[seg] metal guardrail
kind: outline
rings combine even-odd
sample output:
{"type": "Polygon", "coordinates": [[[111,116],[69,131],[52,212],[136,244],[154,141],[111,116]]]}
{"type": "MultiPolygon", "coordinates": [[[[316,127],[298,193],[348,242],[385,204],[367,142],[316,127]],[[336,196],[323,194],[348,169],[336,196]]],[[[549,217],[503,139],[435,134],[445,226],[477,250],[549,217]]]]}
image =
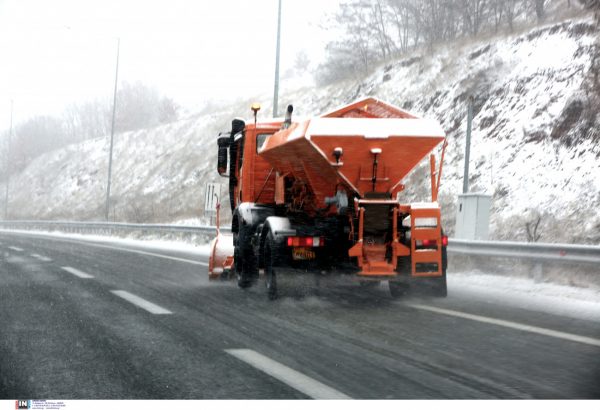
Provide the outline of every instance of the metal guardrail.
{"type": "MultiPolygon", "coordinates": [[[[600,264],[600,246],[540,243],[530,243],[503,241],[487,241],[454,239],[450,238],[448,248],[450,253],[474,256],[509,257],[524,259],[600,264]]],[[[172,233],[206,235],[214,235],[217,227],[211,226],[203,226],[152,224],[96,222],[44,221],[0,221],[0,229],[34,230],[51,231],[55,230],[67,232],[92,233],[134,232],[149,233],[172,233]]],[[[231,232],[229,227],[221,227],[222,232],[231,232]]]]}
{"type": "Polygon", "coordinates": [[[569,262],[582,263],[595,263],[600,264],[600,246],[586,245],[559,244],[543,243],[530,243],[506,241],[489,241],[454,239],[449,240],[448,252],[458,254],[499,257],[510,257],[522,259],[526,259],[569,262]]]}
{"type": "MultiPolygon", "coordinates": [[[[169,224],[146,224],[128,223],[106,222],[82,222],[60,221],[0,221],[0,229],[34,230],[75,232],[78,231],[82,233],[109,232],[109,233],[117,231],[124,232],[165,233],[207,234],[215,234],[216,230],[216,226],[167,225],[169,224]]],[[[230,228],[226,227],[221,227],[222,232],[230,232],[230,228]]]]}

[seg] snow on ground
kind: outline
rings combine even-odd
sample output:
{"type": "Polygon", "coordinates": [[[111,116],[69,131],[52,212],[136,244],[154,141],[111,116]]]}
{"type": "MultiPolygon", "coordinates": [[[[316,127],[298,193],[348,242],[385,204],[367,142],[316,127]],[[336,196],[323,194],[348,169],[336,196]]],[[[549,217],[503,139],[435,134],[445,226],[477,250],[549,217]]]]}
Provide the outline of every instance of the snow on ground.
{"type": "Polygon", "coordinates": [[[528,310],[543,312],[573,318],[600,322],[600,289],[580,288],[549,283],[539,283],[531,279],[510,277],[487,274],[477,271],[468,272],[448,272],[448,292],[451,297],[462,298],[483,302],[508,305],[528,310]]]}
{"type": "Polygon", "coordinates": [[[183,241],[152,239],[138,240],[126,237],[122,238],[98,235],[65,233],[50,231],[5,230],[0,228],[0,232],[19,233],[29,235],[46,237],[51,236],[65,239],[123,245],[133,247],[167,251],[173,251],[194,254],[198,256],[208,258],[210,251],[210,245],[205,243],[197,244],[183,241]]]}
{"type": "Polygon", "coordinates": [[[213,216],[212,221],[210,217],[205,217],[201,218],[189,218],[181,219],[174,221],[171,222],[172,225],[191,226],[209,226],[214,225],[210,223],[215,221],[213,216]]]}

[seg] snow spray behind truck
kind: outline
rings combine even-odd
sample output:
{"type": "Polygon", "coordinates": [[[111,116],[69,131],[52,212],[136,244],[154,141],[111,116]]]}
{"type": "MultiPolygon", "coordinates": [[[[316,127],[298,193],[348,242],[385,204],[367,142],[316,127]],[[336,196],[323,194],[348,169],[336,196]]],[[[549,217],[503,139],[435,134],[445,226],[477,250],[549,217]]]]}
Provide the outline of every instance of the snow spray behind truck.
{"type": "Polygon", "coordinates": [[[440,208],[437,199],[445,146],[445,135],[437,121],[424,119],[374,98],[367,98],[320,116],[296,122],[292,120],[293,106],[288,106],[285,120],[258,121],[259,104],[253,105],[254,119],[249,124],[237,118],[232,121],[231,131],[218,134],[218,173],[229,179],[229,196],[232,213],[231,234],[219,233],[212,243],[209,270],[209,279],[223,278],[234,274],[240,287],[245,289],[257,281],[260,269],[264,269],[267,296],[272,300],[278,296],[277,279],[284,275],[346,275],[366,284],[387,280],[392,297],[399,297],[411,286],[423,287],[436,296],[446,296],[446,238],[442,232],[440,208]],[[404,177],[441,142],[443,144],[441,160],[437,170],[434,154],[430,155],[431,183],[431,201],[405,204],[400,201],[404,177]]]}

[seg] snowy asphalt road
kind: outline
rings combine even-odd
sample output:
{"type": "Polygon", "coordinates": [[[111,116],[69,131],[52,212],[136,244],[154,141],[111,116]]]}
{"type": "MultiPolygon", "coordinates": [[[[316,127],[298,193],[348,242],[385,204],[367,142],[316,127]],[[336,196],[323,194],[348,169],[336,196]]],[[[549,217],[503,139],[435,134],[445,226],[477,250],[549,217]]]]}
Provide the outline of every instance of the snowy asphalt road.
{"type": "Polygon", "coordinates": [[[600,398],[600,321],[578,319],[514,307],[494,301],[475,300],[453,291],[451,276],[449,298],[391,300],[385,286],[370,291],[349,283],[321,287],[318,295],[301,298],[286,297],[274,302],[267,301],[262,283],[246,292],[229,283],[208,283],[204,256],[174,251],[154,250],[123,245],[4,233],[0,234],[0,399],[33,398],[90,399],[269,399],[316,398],[396,399],[415,398],[600,398]]]}

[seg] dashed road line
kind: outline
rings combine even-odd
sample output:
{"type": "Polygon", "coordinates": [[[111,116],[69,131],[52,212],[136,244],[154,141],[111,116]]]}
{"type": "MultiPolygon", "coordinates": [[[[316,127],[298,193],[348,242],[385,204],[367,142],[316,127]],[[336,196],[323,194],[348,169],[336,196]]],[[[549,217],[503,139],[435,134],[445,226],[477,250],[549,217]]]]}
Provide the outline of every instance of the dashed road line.
{"type": "Polygon", "coordinates": [[[74,268],[66,266],[60,268],[80,278],[85,279],[89,279],[94,277],[94,276],[87,273],[81,271],[75,268],[74,268]]]}
{"type": "Polygon", "coordinates": [[[445,315],[452,316],[484,323],[492,324],[505,327],[542,335],[576,342],[600,347],[600,339],[563,332],[550,329],[527,325],[515,322],[493,318],[446,309],[425,305],[411,303],[406,305],[413,308],[427,311],[445,315]]]}
{"type": "Polygon", "coordinates": [[[339,400],[346,399],[352,399],[351,397],[295,370],[265,356],[253,350],[247,349],[226,349],[225,352],[254,367],[314,399],[335,399],[339,400]]]}
{"type": "Polygon", "coordinates": [[[23,252],[24,249],[17,247],[13,246],[9,246],[8,248],[15,251],[19,252],[23,252]]]}
{"type": "Polygon", "coordinates": [[[172,312],[140,297],[123,290],[113,290],[110,292],[143,309],[151,313],[156,314],[172,314],[172,312]]]}
{"type": "Polygon", "coordinates": [[[48,257],[42,255],[36,254],[31,254],[29,255],[41,261],[46,262],[52,262],[52,259],[48,257]]]}

